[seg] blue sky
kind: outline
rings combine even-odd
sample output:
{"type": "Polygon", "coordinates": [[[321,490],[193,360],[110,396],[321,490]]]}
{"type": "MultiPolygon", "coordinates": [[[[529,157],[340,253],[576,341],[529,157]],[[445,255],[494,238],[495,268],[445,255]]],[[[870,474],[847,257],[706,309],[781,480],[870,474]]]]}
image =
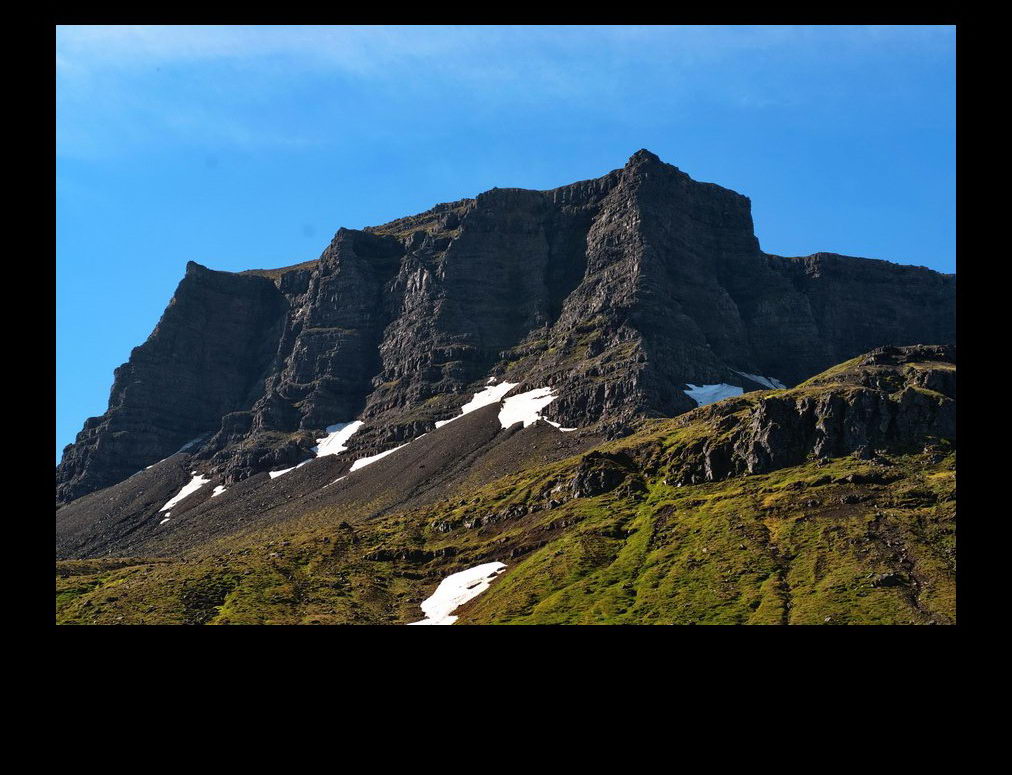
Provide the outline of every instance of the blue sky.
{"type": "Polygon", "coordinates": [[[105,412],[113,370],[151,333],[190,259],[223,271],[281,266],[317,257],[338,228],[374,225],[498,186],[543,189],[602,175],[644,146],[697,179],[717,183],[751,197],[757,235],[764,250],[788,256],[828,251],[955,270],[955,29],[941,27],[108,27],[57,27],[57,408],[57,459],[88,417],[105,412]]]}

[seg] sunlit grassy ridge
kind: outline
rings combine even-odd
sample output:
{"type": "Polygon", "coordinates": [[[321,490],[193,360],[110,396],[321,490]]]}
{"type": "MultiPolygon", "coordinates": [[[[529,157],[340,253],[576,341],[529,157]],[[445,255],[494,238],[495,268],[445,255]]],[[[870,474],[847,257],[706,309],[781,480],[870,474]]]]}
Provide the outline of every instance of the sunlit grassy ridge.
{"type": "MultiPolygon", "coordinates": [[[[927,439],[919,447],[807,461],[767,473],[693,484],[678,481],[675,474],[701,442],[729,435],[768,397],[859,390],[856,359],[792,390],[753,392],[673,419],[644,421],[640,431],[584,454],[492,481],[462,497],[352,525],[333,508],[324,508],[251,535],[229,537],[173,560],[115,559],[58,563],[57,618],[61,623],[396,624],[422,619],[419,603],[450,573],[496,559],[509,566],[488,591],[457,610],[460,624],[816,624],[953,623],[955,619],[955,450],[947,440],[927,439]],[[575,485],[592,475],[609,474],[617,484],[587,492],[575,485]]],[[[928,370],[939,364],[911,364],[901,368],[928,370]]]]}
{"type": "Polygon", "coordinates": [[[876,467],[849,457],[821,465],[814,463],[765,475],[676,489],[655,480],[641,503],[616,498],[591,506],[577,528],[537,552],[467,607],[462,623],[671,623],[778,624],[951,622],[954,617],[954,455],[930,466],[922,455],[890,459],[890,483],[871,488],[846,482],[849,476],[867,474],[876,467]]]}

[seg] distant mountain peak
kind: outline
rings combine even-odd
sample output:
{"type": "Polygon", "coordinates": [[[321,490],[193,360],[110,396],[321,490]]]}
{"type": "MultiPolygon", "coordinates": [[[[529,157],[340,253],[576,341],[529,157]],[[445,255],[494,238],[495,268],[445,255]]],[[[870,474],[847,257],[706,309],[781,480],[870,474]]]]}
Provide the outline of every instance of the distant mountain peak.
{"type": "Polygon", "coordinates": [[[520,393],[551,387],[558,398],[545,408],[545,421],[614,437],[624,434],[643,417],[676,415],[694,408],[697,394],[796,384],[833,364],[883,345],[954,342],[955,281],[930,270],[840,256],[801,261],[763,254],[755,237],[748,198],[714,184],[696,182],[646,149],[639,149],[622,170],[548,191],[497,189],[365,230],[340,228],[319,259],[273,270],[214,271],[192,261],[155,331],[117,371],[107,414],[88,420],[56,471],[58,504],[117,483],[173,453],[195,437],[204,439],[191,454],[228,484],[307,461],[319,433],[333,424],[362,421],[348,451],[365,458],[415,439],[454,415],[492,377],[518,384],[520,393]]]}
{"type": "Polygon", "coordinates": [[[643,148],[635,152],[629,159],[626,166],[629,167],[642,166],[650,164],[654,164],[663,163],[657,155],[647,149],[643,148]]]}

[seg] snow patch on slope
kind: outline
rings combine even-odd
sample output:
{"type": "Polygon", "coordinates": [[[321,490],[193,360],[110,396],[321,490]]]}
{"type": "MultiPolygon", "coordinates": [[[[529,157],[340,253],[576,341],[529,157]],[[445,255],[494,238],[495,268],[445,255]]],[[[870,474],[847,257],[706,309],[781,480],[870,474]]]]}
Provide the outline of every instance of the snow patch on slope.
{"type": "Polygon", "coordinates": [[[363,425],[361,420],[345,423],[339,423],[326,428],[327,436],[317,439],[318,443],[312,450],[317,457],[339,454],[347,449],[347,442],[363,425]]]}
{"type": "Polygon", "coordinates": [[[227,487],[223,485],[219,485],[214,488],[211,497],[215,497],[221,494],[226,491],[227,487]]]}
{"type": "Polygon", "coordinates": [[[505,570],[506,564],[499,562],[490,562],[448,576],[440,583],[433,595],[421,603],[421,608],[427,617],[423,620],[409,623],[409,625],[451,625],[459,618],[451,615],[454,610],[488,589],[493,579],[505,570]]]}
{"type": "Polygon", "coordinates": [[[562,432],[571,432],[577,430],[575,427],[569,428],[562,427],[560,423],[555,422],[542,417],[541,419],[551,425],[555,427],[562,432]]]}
{"type": "Polygon", "coordinates": [[[505,382],[489,387],[473,395],[472,399],[461,407],[461,413],[455,417],[448,420],[436,421],[435,426],[439,428],[463,416],[480,408],[500,401],[504,395],[520,383],[514,383],[505,382]]]}
{"type": "Polygon", "coordinates": [[[786,389],[785,385],[777,379],[758,375],[755,375],[733,370],[736,373],[770,389],[786,389]]]}
{"type": "MultiPolygon", "coordinates": [[[[504,399],[498,418],[503,428],[508,428],[517,422],[522,422],[525,428],[542,418],[540,413],[542,409],[558,398],[552,387],[542,387],[504,399]]],[[[575,428],[562,428],[560,424],[546,420],[552,425],[565,432],[576,430],[575,428]]]]}
{"type": "Polygon", "coordinates": [[[695,385],[691,383],[686,383],[689,389],[682,391],[697,403],[697,406],[702,406],[735,396],[743,394],[744,391],[742,387],[731,385],[724,383],[705,385],[695,385]]]}
{"type": "Polygon", "coordinates": [[[196,472],[190,472],[194,475],[190,482],[181,489],[178,494],[167,502],[159,511],[166,511],[185,498],[199,489],[204,485],[210,482],[210,478],[206,478],[202,475],[196,474],[196,472]]]}
{"type": "Polygon", "coordinates": [[[372,456],[361,458],[353,462],[351,467],[349,473],[358,470],[407,446],[410,442],[401,445],[372,456]]]}
{"type": "Polygon", "coordinates": [[[339,423],[326,428],[327,435],[317,439],[318,444],[310,450],[315,456],[292,467],[276,471],[268,472],[272,479],[279,477],[320,457],[339,454],[347,450],[347,442],[363,425],[362,421],[358,420],[346,423],[339,423]]]}
{"type": "MultiPolygon", "coordinates": [[[[503,402],[499,417],[502,427],[506,428],[516,422],[522,421],[526,427],[541,418],[539,411],[557,398],[552,388],[540,388],[503,400],[503,396],[521,383],[502,382],[485,388],[472,396],[471,400],[462,406],[460,414],[448,420],[436,421],[435,426],[439,428],[475,410],[494,403],[503,402]]],[[[349,423],[340,423],[327,428],[328,435],[318,440],[320,444],[312,449],[316,457],[338,454],[347,450],[347,442],[363,425],[362,421],[357,420],[349,423]]],[[[415,439],[383,452],[356,460],[351,464],[348,474],[357,471],[405,447],[427,434],[422,434],[415,439]]],[[[272,480],[312,461],[310,459],[295,466],[277,471],[268,472],[272,480]]],[[[563,432],[573,431],[577,428],[563,428],[559,423],[545,420],[563,432]]],[[[329,484],[334,484],[346,477],[342,476],[329,484]]]]}

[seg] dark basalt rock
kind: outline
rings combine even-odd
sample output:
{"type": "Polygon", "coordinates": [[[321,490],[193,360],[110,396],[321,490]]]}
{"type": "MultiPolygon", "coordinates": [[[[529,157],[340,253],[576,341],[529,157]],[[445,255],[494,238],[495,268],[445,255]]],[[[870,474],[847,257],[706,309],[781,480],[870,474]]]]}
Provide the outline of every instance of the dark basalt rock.
{"type": "Polygon", "coordinates": [[[133,350],[129,362],[116,370],[107,414],[87,420],[75,443],[67,447],[56,472],[57,504],[116,483],[175,452],[198,437],[210,437],[222,424],[223,417],[248,406],[257,393],[276,346],[287,310],[286,299],[267,278],[213,271],[189,261],[185,275],[167,309],[146,343],[133,350]]]}
{"type": "MultiPolygon", "coordinates": [[[[712,413],[725,413],[730,434],[720,434],[721,422],[716,422],[714,435],[693,445],[678,461],[672,461],[672,481],[686,485],[743,475],[760,474],[803,463],[810,458],[826,458],[853,455],[878,462],[873,450],[911,451],[924,449],[925,439],[956,441],[955,371],[938,365],[955,362],[955,347],[893,347],[876,350],[850,370],[807,383],[816,389],[759,398],[744,418],[730,416],[742,407],[732,401],[711,408],[712,413]],[[924,383],[953,388],[949,393],[923,388],[924,383]],[[912,368],[903,365],[935,361],[932,366],[912,368]]],[[[848,477],[847,483],[863,484],[889,482],[887,474],[848,477]]]]}
{"type": "MultiPolygon", "coordinates": [[[[696,407],[684,391],[686,384],[730,383],[751,390],[762,387],[743,374],[770,376],[790,385],[877,346],[954,341],[955,277],[920,268],[822,253],[799,259],[763,254],[754,234],[749,199],[717,185],[699,182],[642,149],[621,170],[549,191],[497,189],[364,231],[340,229],[319,260],[280,270],[218,273],[192,263],[153,334],[118,371],[106,415],[89,419],[57,469],[57,505],[118,482],[194,440],[193,465],[230,483],[309,459],[316,438],[327,425],[361,418],[364,427],[348,443],[354,457],[375,454],[431,430],[435,421],[452,417],[490,375],[521,384],[517,391],[551,385],[559,396],[543,413],[548,420],[613,436],[625,434],[638,417],[676,415],[696,407]]],[[[801,410],[770,404],[765,441],[756,440],[755,467],[781,434],[779,422],[801,410]]],[[[845,425],[827,429],[825,445],[851,439],[841,407],[812,408],[845,425]]],[[[947,395],[950,376],[935,373],[916,386],[947,395]]],[[[713,475],[733,464],[726,450],[713,450],[708,462],[713,475]]]]}
{"type": "Polygon", "coordinates": [[[568,488],[571,497],[578,498],[594,497],[615,490],[631,475],[635,475],[636,469],[632,461],[624,455],[615,455],[594,451],[584,456],[568,488]]]}

